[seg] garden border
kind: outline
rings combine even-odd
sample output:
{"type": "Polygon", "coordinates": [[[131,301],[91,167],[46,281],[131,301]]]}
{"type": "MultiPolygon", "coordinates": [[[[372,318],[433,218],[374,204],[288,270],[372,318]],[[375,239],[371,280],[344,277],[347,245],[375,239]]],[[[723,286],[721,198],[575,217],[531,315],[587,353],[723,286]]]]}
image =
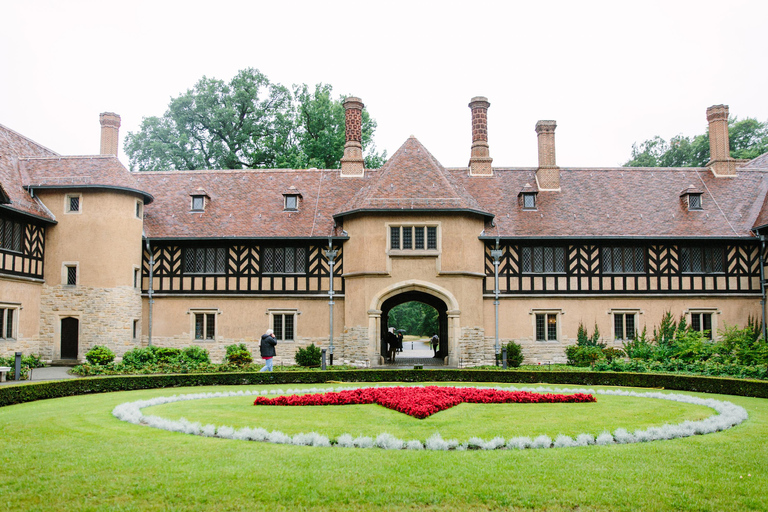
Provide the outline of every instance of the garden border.
{"type": "Polygon", "coordinates": [[[0,407],[45,399],[107,392],[180,387],[230,385],[309,384],[351,382],[467,382],[542,384],[559,384],[593,386],[615,386],[664,389],[763,398],[768,398],[768,381],[699,376],[663,374],[597,372],[504,371],[461,369],[411,370],[386,370],[352,370],[313,372],[271,372],[180,374],[108,376],[3,386],[0,390],[0,407]]]}

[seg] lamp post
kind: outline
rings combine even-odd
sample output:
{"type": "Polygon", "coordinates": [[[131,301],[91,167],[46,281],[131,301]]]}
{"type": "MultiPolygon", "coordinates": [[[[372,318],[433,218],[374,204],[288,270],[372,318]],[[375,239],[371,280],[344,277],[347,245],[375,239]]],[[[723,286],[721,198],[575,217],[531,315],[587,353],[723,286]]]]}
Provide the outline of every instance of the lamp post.
{"type": "Polygon", "coordinates": [[[490,251],[492,257],[494,262],[494,289],[495,323],[495,363],[497,367],[499,364],[500,345],[499,336],[499,266],[502,252],[499,248],[499,240],[497,237],[496,242],[496,248],[490,251]]]}
{"type": "Polygon", "coordinates": [[[334,285],[334,269],[335,259],[339,251],[333,249],[332,243],[332,239],[329,238],[329,247],[324,253],[328,261],[330,270],[329,274],[330,278],[329,291],[329,323],[330,327],[329,332],[329,364],[333,366],[333,327],[334,285]]]}

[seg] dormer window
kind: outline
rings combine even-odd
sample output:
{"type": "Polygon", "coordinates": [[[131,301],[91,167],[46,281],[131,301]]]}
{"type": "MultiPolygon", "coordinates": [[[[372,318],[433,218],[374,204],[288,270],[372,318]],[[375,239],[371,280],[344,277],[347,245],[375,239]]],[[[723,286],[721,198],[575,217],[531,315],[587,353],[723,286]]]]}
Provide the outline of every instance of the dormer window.
{"type": "Polygon", "coordinates": [[[702,191],[699,190],[692,185],[689,185],[686,189],[681,192],[680,196],[684,206],[690,211],[695,210],[703,210],[702,199],[702,191]]]}
{"type": "Polygon", "coordinates": [[[284,202],[284,211],[298,211],[299,207],[299,201],[302,196],[299,190],[294,186],[290,186],[283,192],[284,202]]]}
{"type": "Polygon", "coordinates": [[[199,195],[195,196],[192,196],[192,204],[191,209],[194,211],[203,211],[205,208],[205,196],[199,195]]]}
{"type": "Polygon", "coordinates": [[[285,201],[284,208],[287,211],[298,211],[298,195],[285,195],[284,198],[285,201]]]}
{"type": "Polygon", "coordinates": [[[536,210],[537,206],[537,197],[538,191],[534,187],[529,184],[525,184],[525,185],[518,195],[518,199],[521,206],[523,210],[536,210]]]}
{"type": "Polygon", "coordinates": [[[207,204],[210,200],[210,197],[207,193],[202,187],[198,187],[198,188],[189,193],[191,200],[191,208],[190,208],[192,212],[201,212],[205,211],[207,204]]]}

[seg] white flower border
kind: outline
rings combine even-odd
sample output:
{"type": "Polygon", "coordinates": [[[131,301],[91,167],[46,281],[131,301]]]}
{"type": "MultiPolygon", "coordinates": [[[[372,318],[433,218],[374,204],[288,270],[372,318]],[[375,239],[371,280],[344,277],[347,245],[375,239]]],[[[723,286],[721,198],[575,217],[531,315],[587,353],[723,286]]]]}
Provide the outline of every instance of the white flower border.
{"type": "Polygon", "coordinates": [[[542,393],[580,393],[660,399],[705,406],[713,409],[719,414],[697,421],[685,421],[679,424],[635,430],[631,433],[620,427],[612,433],[606,431],[596,436],[586,433],[580,434],[574,438],[559,434],[554,440],[545,434],[537,437],[514,437],[507,440],[500,436],[487,441],[474,436],[462,444],[456,439],[444,440],[437,432],[424,442],[417,440],[404,441],[384,432],[374,438],[365,436],[355,437],[345,433],[332,442],[328,437],[315,433],[301,433],[291,436],[278,431],[246,427],[236,430],[229,426],[204,425],[181,418],[177,421],[144,414],[140,410],[146,407],[181,401],[221,397],[320,393],[374,387],[395,387],[391,386],[362,386],[360,387],[315,388],[301,389],[224,392],[176,395],[124,403],[115,407],[111,413],[120,420],[170,431],[202,436],[308,446],[360,448],[406,449],[411,450],[524,449],[573,447],[578,446],[623,444],[665,440],[707,434],[724,430],[739,424],[748,419],[748,413],[744,408],[729,402],[671,393],[559,388],[548,388],[541,386],[537,388],[495,387],[479,388],[542,393]]]}

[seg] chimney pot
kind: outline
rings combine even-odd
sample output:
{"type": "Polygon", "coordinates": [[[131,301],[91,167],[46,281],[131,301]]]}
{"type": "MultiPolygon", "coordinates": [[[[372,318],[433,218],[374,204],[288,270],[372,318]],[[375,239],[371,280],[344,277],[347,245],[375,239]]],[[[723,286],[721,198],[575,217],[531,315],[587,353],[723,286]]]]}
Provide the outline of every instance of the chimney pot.
{"type": "Polygon", "coordinates": [[[349,97],[344,100],[343,105],[345,109],[345,139],[344,154],[341,160],[341,177],[359,177],[364,176],[364,162],[361,143],[362,139],[362,112],[364,105],[361,99],[356,97],[349,97]]]}
{"type": "Polygon", "coordinates": [[[718,177],[731,177],[736,176],[736,171],[735,160],[730,157],[728,119],[729,113],[729,106],[720,104],[722,105],[713,105],[706,110],[706,115],[709,126],[710,160],[707,165],[712,169],[714,175],[718,177]]]}
{"type": "Polygon", "coordinates": [[[118,114],[110,112],[105,112],[100,114],[101,133],[100,150],[100,154],[118,156],[119,130],[121,123],[121,119],[118,114]]]}
{"type": "Polygon", "coordinates": [[[560,190],[560,180],[559,169],[556,164],[555,147],[555,137],[556,121],[552,120],[541,120],[536,123],[535,129],[537,134],[538,146],[538,156],[539,166],[536,172],[536,177],[540,190],[560,190]]]}
{"type": "Polygon", "coordinates": [[[470,176],[493,176],[492,161],[489,153],[487,119],[487,111],[490,105],[486,97],[478,96],[473,98],[468,105],[472,112],[472,138],[471,157],[469,162],[470,176]]]}

